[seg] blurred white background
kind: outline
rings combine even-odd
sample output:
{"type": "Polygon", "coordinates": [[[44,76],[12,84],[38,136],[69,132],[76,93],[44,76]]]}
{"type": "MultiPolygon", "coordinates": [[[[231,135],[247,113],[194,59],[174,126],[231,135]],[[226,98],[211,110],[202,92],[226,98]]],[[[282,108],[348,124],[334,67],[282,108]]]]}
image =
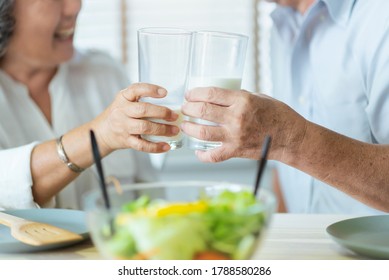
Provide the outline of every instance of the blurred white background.
{"type": "MultiPolygon", "coordinates": [[[[241,33],[250,36],[249,45],[242,84],[242,88],[254,92],[264,92],[271,95],[271,86],[269,68],[269,42],[271,22],[269,16],[274,5],[258,0],[116,0],[83,0],[83,7],[79,19],[75,42],[76,46],[83,49],[99,49],[105,51],[125,65],[131,82],[136,82],[138,78],[137,67],[137,30],[142,27],[159,26],[164,26],[186,28],[192,30],[214,30],[241,33]]],[[[192,151],[184,148],[179,150],[170,152],[162,156],[158,155],[152,155],[153,164],[160,170],[160,179],[165,180],[218,180],[253,184],[255,179],[256,161],[243,159],[233,159],[219,164],[207,164],[199,162],[192,151]]],[[[268,173],[263,183],[267,185],[270,177],[268,173]]]]}

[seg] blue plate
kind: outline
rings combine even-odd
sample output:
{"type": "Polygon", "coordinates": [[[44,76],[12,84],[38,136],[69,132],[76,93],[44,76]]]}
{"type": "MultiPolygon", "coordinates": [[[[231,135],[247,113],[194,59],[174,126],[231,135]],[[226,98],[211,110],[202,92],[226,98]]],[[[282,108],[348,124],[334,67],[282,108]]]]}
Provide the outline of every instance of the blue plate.
{"type": "Polygon", "coordinates": [[[354,252],[361,255],[376,259],[389,259],[389,215],[379,215],[375,216],[368,216],[349,219],[337,222],[327,227],[327,232],[336,242],[354,252]]]}
{"type": "Polygon", "coordinates": [[[69,246],[89,238],[89,234],[86,223],[86,215],[84,211],[61,209],[25,209],[21,210],[13,210],[3,211],[3,212],[29,220],[39,222],[50,224],[73,232],[81,235],[84,239],[65,243],[59,243],[40,246],[34,246],[22,243],[11,236],[10,228],[0,224],[0,253],[20,253],[40,251],[59,248],[69,246]]]}

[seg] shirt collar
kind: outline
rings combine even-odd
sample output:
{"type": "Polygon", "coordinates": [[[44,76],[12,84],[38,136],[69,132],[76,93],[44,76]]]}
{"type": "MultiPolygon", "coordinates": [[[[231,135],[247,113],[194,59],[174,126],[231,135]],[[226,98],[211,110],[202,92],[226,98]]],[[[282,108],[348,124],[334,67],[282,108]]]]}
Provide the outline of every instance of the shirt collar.
{"type": "Polygon", "coordinates": [[[278,4],[276,8],[271,14],[273,21],[274,25],[281,37],[288,41],[293,41],[298,31],[303,20],[303,15],[297,12],[293,9],[287,6],[278,6],[278,4]]]}
{"type": "MultiPolygon", "coordinates": [[[[330,17],[338,24],[342,25],[346,25],[352,13],[353,7],[357,0],[318,0],[309,8],[312,9],[316,6],[324,3],[328,10],[330,17]]],[[[271,15],[272,19],[278,30],[282,30],[287,25],[291,26],[295,26],[297,21],[301,22],[301,19],[305,18],[305,17],[309,12],[308,10],[306,14],[302,15],[290,7],[277,5],[277,8],[273,11],[271,15]]]]}
{"type": "Polygon", "coordinates": [[[357,1],[358,0],[319,0],[326,4],[329,14],[334,21],[338,24],[344,26],[346,25],[351,15],[354,6],[357,1]]]}

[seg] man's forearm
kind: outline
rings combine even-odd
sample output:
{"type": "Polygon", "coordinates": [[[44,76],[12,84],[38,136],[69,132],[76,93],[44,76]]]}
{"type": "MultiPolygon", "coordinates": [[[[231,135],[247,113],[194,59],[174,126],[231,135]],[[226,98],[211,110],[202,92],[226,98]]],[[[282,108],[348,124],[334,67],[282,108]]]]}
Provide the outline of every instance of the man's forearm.
{"type": "Polygon", "coordinates": [[[298,149],[293,149],[293,152],[287,153],[283,156],[282,161],[287,164],[307,173],[316,178],[324,182],[337,188],[362,202],[381,210],[389,211],[389,178],[388,174],[389,166],[389,146],[364,143],[344,136],[315,124],[308,122],[304,137],[298,149]]]}

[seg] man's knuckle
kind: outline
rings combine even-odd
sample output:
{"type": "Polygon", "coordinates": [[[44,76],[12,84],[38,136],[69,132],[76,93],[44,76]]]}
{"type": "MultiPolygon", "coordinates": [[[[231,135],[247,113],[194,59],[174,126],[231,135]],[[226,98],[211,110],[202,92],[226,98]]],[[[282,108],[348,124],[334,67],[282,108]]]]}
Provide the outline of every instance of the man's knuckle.
{"type": "Polygon", "coordinates": [[[148,123],[144,121],[140,121],[137,126],[138,126],[138,130],[141,132],[147,132],[147,131],[149,127],[148,123]]]}
{"type": "Polygon", "coordinates": [[[206,126],[201,126],[199,130],[199,135],[201,139],[209,140],[208,139],[209,136],[208,129],[206,126]]]}
{"type": "Polygon", "coordinates": [[[141,150],[143,149],[143,145],[141,141],[137,140],[133,143],[133,148],[137,150],[141,150]]]}
{"type": "Polygon", "coordinates": [[[141,103],[136,103],[136,104],[133,109],[134,113],[138,116],[141,117],[146,115],[147,111],[145,104],[141,103]]]}
{"type": "Polygon", "coordinates": [[[212,86],[212,88],[211,86],[207,92],[207,100],[212,100],[217,93],[218,93],[219,89],[216,87],[212,86]]]}
{"type": "Polygon", "coordinates": [[[202,103],[200,106],[199,111],[200,117],[203,118],[207,115],[207,112],[208,108],[207,103],[202,103]]]}

